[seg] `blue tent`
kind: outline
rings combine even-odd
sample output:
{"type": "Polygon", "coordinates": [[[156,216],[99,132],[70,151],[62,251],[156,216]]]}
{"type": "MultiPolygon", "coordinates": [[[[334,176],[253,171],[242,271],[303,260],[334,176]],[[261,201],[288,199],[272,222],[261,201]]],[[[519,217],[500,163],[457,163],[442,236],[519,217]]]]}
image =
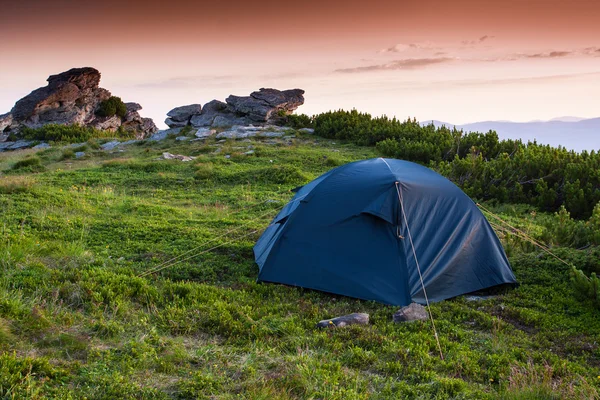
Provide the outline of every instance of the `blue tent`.
{"type": "Polygon", "coordinates": [[[473,201],[453,183],[426,167],[406,161],[378,158],[351,163],[331,170],[299,189],[294,197],[274,219],[254,247],[255,258],[260,270],[258,280],[286,284],[395,305],[405,306],[412,302],[425,303],[423,285],[430,301],[438,301],[501,284],[517,283],[503,249],[494,231],[473,201]]]}

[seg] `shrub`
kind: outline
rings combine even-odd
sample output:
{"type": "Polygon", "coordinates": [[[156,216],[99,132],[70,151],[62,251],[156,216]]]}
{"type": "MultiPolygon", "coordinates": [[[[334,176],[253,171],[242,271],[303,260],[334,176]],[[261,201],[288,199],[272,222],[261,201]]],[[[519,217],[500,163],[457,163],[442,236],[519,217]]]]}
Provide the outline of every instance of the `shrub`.
{"type": "Polygon", "coordinates": [[[41,172],[45,170],[45,167],[41,163],[40,158],[36,157],[32,157],[21,160],[17,162],[12,166],[12,170],[17,170],[25,172],[41,172]]]}
{"type": "Polygon", "coordinates": [[[121,99],[120,97],[112,96],[109,99],[105,100],[100,103],[96,112],[97,115],[103,117],[111,117],[116,115],[122,118],[126,116],[127,110],[125,103],[121,99]]]}

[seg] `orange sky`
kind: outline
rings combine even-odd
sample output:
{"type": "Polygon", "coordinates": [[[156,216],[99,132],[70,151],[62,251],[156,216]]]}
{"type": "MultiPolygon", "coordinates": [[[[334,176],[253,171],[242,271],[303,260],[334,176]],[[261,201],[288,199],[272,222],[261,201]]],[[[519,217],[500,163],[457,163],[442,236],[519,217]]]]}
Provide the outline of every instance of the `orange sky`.
{"type": "Polygon", "coordinates": [[[20,0],[3,2],[3,20],[0,27],[3,51],[0,66],[0,113],[8,111],[17,99],[43,84],[47,76],[77,66],[94,66],[103,73],[101,85],[127,101],[137,101],[145,107],[143,112],[161,124],[167,111],[175,106],[224,98],[231,93],[243,95],[261,87],[306,89],[306,104],[298,111],[311,113],[340,108],[355,108],[373,113],[441,120],[459,123],[490,119],[533,120],[568,115],[599,117],[598,100],[600,84],[600,0],[510,0],[326,1],[283,2],[279,1],[123,1],[105,0],[101,2],[20,0]]]}

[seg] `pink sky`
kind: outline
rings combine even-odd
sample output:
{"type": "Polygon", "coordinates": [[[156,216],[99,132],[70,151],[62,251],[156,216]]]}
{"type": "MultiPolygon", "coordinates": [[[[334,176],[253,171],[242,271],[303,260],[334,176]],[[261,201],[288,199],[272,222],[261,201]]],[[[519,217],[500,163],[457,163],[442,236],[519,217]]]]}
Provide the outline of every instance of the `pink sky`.
{"type": "Polygon", "coordinates": [[[3,60],[0,64],[0,113],[9,111],[16,100],[45,83],[47,76],[75,67],[92,66],[102,71],[101,85],[126,101],[137,101],[144,107],[143,114],[152,117],[161,127],[167,111],[176,106],[225,98],[230,94],[244,95],[261,87],[306,89],[306,103],[298,111],[310,114],[341,108],[426,120],[436,119],[458,123],[495,119],[523,121],[568,115],[599,117],[598,100],[600,81],[600,3],[594,0],[462,1],[423,0],[417,1],[305,1],[296,3],[231,1],[225,2],[139,1],[119,2],[107,0],[100,5],[63,0],[49,1],[24,0],[3,6],[5,15],[0,31],[3,42],[3,60]]]}

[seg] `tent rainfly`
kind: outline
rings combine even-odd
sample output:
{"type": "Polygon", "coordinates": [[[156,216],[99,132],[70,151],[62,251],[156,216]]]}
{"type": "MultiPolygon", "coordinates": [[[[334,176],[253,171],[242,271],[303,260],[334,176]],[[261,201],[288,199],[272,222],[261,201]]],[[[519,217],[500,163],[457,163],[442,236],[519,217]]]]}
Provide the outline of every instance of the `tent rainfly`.
{"type": "Polygon", "coordinates": [[[454,184],[434,171],[414,163],[399,160],[378,158],[351,163],[331,170],[299,189],[293,199],[282,209],[262,235],[254,247],[255,258],[260,270],[258,280],[296,286],[399,306],[404,306],[414,302],[425,304],[425,295],[432,301],[439,301],[478,290],[516,281],[498,237],[474,202],[454,184]]]}

